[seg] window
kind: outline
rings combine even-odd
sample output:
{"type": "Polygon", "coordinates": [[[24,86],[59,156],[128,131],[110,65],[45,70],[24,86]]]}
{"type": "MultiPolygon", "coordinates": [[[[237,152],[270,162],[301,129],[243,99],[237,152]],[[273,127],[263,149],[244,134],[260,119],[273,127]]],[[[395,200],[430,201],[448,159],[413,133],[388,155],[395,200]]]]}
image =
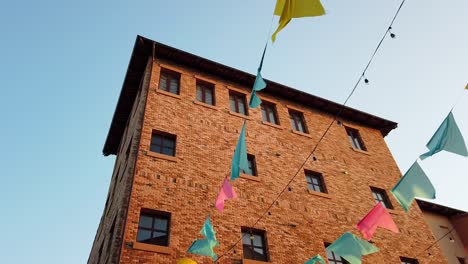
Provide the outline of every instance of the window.
{"type": "Polygon", "coordinates": [[[365,151],[367,150],[362,140],[358,130],[353,128],[345,127],[347,134],[353,148],[365,151]]]}
{"type": "Polygon", "coordinates": [[[243,253],[244,258],[248,259],[264,261],[268,261],[267,251],[266,246],[265,233],[264,231],[245,229],[243,227],[242,231],[243,253]]]}
{"type": "Polygon", "coordinates": [[[248,163],[248,170],[243,170],[242,172],[249,175],[253,176],[257,176],[256,165],[255,156],[250,154],[247,155],[248,163]]]}
{"type": "Polygon", "coordinates": [[[459,257],[457,257],[458,260],[460,264],[466,264],[465,258],[459,257]]]}
{"type": "Polygon", "coordinates": [[[289,110],[290,119],[293,130],[298,131],[304,133],[308,133],[306,128],[304,120],[303,113],[297,111],[291,110],[289,110]]]}
{"type": "MultiPolygon", "coordinates": [[[[339,256],[334,254],[334,252],[327,249],[326,248],[328,263],[331,264],[349,264],[349,262],[348,262],[339,256]]],[[[330,245],[329,243],[325,243],[325,247],[328,247],[330,245]]]]}
{"type": "Polygon", "coordinates": [[[150,151],[156,152],[162,154],[171,156],[175,156],[175,152],[176,136],[174,135],[158,131],[153,131],[152,137],[151,140],[150,151]]]}
{"type": "Polygon", "coordinates": [[[156,245],[164,246],[168,246],[169,242],[169,232],[170,214],[168,213],[145,210],[142,210],[140,216],[137,237],[137,242],[156,245]]]}
{"type": "Polygon", "coordinates": [[[385,190],[377,188],[371,187],[372,192],[375,203],[377,204],[381,201],[384,207],[389,209],[393,209],[393,206],[392,206],[388,197],[385,191],[385,190]]]}
{"type": "Polygon", "coordinates": [[[206,104],[213,105],[215,105],[214,96],[214,85],[209,83],[197,80],[196,87],[196,97],[197,101],[202,102],[206,104]]]}
{"type": "Polygon", "coordinates": [[[278,119],[277,116],[276,107],[274,104],[265,102],[262,102],[261,105],[261,109],[262,117],[263,121],[278,125],[279,125],[278,119]]]}
{"type": "Polygon", "coordinates": [[[160,75],[159,85],[159,89],[170,93],[178,95],[179,94],[180,78],[180,74],[169,70],[163,69],[162,68],[160,75]]]}
{"type": "Polygon", "coordinates": [[[306,171],[305,173],[308,186],[309,189],[314,191],[319,192],[325,193],[327,192],[325,186],[322,174],[310,171],[306,171]]]}
{"type": "Polygon", "coordinates": [[[400,257],[401,263],[402,264],[418,264],[418,261],[415,259],[408,258],[404,257],[400,257]]]}
{"type": "Polygon", "coordinates": [[[247,115],[246,103],[245,99],[245,95],[240,93],[236,93],[236,92],[231,91],[229,92],[230,104],[230,110],[233,112],[239,113],[245,115],[247,115]]]}

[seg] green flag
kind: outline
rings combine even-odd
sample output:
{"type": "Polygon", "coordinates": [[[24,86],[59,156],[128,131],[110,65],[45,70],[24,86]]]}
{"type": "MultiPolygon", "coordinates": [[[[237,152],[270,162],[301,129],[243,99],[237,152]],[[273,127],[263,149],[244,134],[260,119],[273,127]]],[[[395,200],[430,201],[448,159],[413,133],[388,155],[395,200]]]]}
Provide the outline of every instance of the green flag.
{"type": "Polygon", "coordinates": [[[421,159],[424,159],[433,155],[443,150],[464,156],[468,156],[467,148],[463,137],[457,125],[452,113],[451,111],[426,146],[430,149],[428,152],[420,156],[421,159]]]}
{"type": "Polygon", "coordinates": [[[399,181],[391,191],[391,192],[407,213],[409,210],[409,208],[415,197],[418,197],[431,199],[435,199],[436,192],[432,184],[422,169],[416,161],[399,181]]]}
{"type": "Polygon", "coordinates": [[[309,260],[304,263],[305,264],[317,264],[315,263],[319,262],[323,264],[326,264],[325,260],[319,255],[317,255],[315,256],[309,260]]]}
{"type": "Polygon", "coordinates": [[[237,145],[234,154],[232,161],[231,168],[231,174],[230,179],[233,180],[240,178],[240,174],[242,170],[247,171],[249,170],[248,163],[246,145],[245,134],[245,130],[246,122],[244,121],[237,145]]]}
{"type": "Polygon", "coordinates": [[[215,232],[212,225],[210,221],[209,215],[200,231],[200,232],[206,239],[196,239],[191,245],[187,251],[194,254],[205,256],[210,256],[213,260],[217,260],[217,256],[214,252],[213,248],[219,245],[218,241],[217,241],[215,232]]]}
{"type": "Polygon", "coordinates": [[[337,255],[341,256],[343,258],[347,261],[352,264],[360,264],[362,261],[362,256],[374,253],[379,251],[379,249],[373,245],[366,241],[360,239],[355,236],[350,232],[346,232],[332,244],[327,247],[327,250],[332,251],[337,255]]]}
{"type": "Polygon", "coordinates": [[[249,105],[250,108],[254,108],[258,107],[261,103],[262,102],[260,98],[256,95],[256,92],[262,90],[266,87],[266,83],[263,79],[261,73],[262,68],[265,55],[268,43],[268,41],[265,45],[260,64],[257,71],[257,75],[254,84],[252,91],[250,100],[249,105]]]}

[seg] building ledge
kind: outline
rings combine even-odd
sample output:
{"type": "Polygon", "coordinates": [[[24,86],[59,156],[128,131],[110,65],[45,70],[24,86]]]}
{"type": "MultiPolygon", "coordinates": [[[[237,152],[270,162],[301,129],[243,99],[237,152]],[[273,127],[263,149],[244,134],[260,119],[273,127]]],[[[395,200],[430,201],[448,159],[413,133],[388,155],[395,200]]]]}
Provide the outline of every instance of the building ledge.
{"type": "Polygon", "coordinates": [[[355,147],[350,147],[353,151],[367,155],[371,156],[370,155],[372,154],[367,151],[362,150],[354,148],[355,147]]]}
{"type": "Polygon", "coordinates": [[[332,196],[330,194],[326,193],[319,192],[308,189],[307,188],[308,193],[312,195],[328,199],[332,199],[332,196]]]}
{"type": "Polygon", "coordinates": [[[162,246],[149,244],[137,242],[134,242],[133,245],[133,249],[146,251],[153,252],[170,255],[172,252],[171,248],[166,246],[162,246]]]}
{"type": "Polygon", "coordinates": [[[254,181],[260,182],[260,180],[258,176],[254,176],[243,173],[241,173],[240,176],[240,178],[254,181]]]}
{"type": "Polygon", "coordinates": [[[313,137],[309,134],[297,131],[293,129],[290,131],[294,134],[300,135],[306,137],[311,138],[313,137]]]}
{"type": "Polygon", "coordinates": [[[178,162],[178,158],[173,156],[170,156],[154,152],[150,151],[143,151],[143,155],[144,154],[147,156],[159,159],[161,159],[173,162],[178,162]]]}
{"type": "Polygon", "coordinates": [[[181,99],[181,96],[180,95],[171,93],[163,90],[157,89],[156,92],[160,94],[164,95],[178,99],[181,99]]]}
{"type": "Polygon", "coordinates": [[[266,125],[274,128],[281,129],[285,129],[283,126],[271,123],[266,121],[265,121],[260,122],[264,125],[266,125]]]}
{"type": "Polygon", "coordinates": [[[229,111],[229,114],[235,116],[249,120],[252,120],[252,117],[246,115],[231,111],[229,111]]]}

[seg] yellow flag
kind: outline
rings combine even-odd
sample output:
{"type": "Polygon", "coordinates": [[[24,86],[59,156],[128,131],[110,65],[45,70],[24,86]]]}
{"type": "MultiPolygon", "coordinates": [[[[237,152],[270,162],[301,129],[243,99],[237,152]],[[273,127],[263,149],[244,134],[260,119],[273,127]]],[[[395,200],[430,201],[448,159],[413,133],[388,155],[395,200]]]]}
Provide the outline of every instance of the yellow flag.
{"type": "Polygon", "coordinates": [[[192,260],[193,259],[185,258],[181,258],[183,259],[179,259],[177,262],[177,264],[196,264],[198,263],[192,260]]]}
{"type": "Polygon", "coordinates": [[[468,89],[468,83],[465,88],[467,91],[468,89]]]}
{"type": "Polygon", "coordinates": [[[276,38],[276,34],[284,28],[291,20],[293,18],[307,17],[320,16],[325,14],[325,11],[320,1],[321,0],[278,0],[275,9],[274,14],[280,16],[279,25],[277,29],[272,36],[272,41],[274,42],[276,38]]]}

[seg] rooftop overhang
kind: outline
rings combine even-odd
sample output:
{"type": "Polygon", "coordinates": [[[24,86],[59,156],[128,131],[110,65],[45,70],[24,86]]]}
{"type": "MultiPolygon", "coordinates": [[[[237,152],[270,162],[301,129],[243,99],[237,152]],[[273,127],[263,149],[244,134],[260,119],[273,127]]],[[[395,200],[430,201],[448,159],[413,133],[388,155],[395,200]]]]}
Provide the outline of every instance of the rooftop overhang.
{"type": "Polygon", "coordinates": [[[438,215],[442,215],[448,217],[450,217],[460,215],[464,215],[468,214],[468,213],[461,210],[456,209],[442,205],[418,199],[416,199],[418,205],[422,211],[430,212],[438,215]]]}
{"type": "MultiPolygon", "coordinates": [[[[141,36],[137,36],[128,68],[121,92],[103,150],[103,155],[117,154],[118,148],[137,93],[140,80],[142,77],[148,58],[154,54],[156,58],[164,59],[211,74],[223,79],[249,87],[253,86],[256,76],[198,56],[189,53],[154,41],[141,36]]],[[[335,115],[340,111],[342,105],[295,89],[266,79],[267,86],[262,92],[290,100],[313,108],[328,114],[335,115]]],[[[397,123],[348,107],[345,107],[340,115],[340,119],[359,123],[379,130],[384,137],[392,130],[397,127],[397,123]]]]}

